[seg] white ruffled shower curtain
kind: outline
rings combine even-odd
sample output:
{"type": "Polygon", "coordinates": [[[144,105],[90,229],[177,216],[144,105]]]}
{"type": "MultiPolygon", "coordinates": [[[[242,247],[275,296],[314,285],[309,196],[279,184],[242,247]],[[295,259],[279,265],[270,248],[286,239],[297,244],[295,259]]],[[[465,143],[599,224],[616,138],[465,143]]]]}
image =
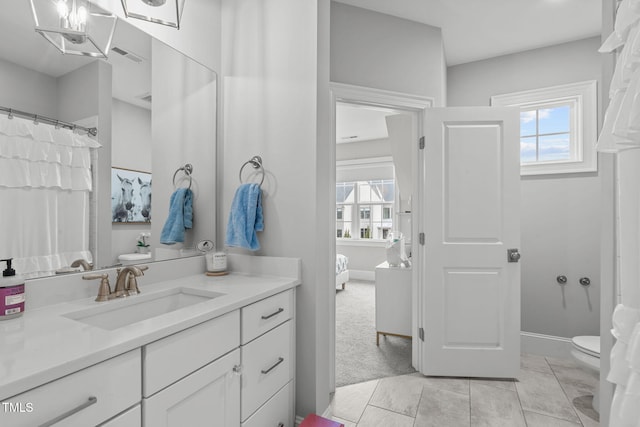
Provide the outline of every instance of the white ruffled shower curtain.
{"type": "Polygon", "coordinates": [[[13,267],[18,274],[33,277],[49,274],[60,268],[68,266],[75,260],[81,258],[92,262],[92,256],[89,250],[89,216],[90,194],[92,190],[91,165],[91,149],[101,146],[89,136],[77,134],[68,129],[58,128],[45,124],[37,124],[30,120],[0,115],[0,230],[4,231],[0,238],[0,258],[13,258],[13,267]]]}
{"type": "MultiPolygon", "coordinates": [[[[626,150],[640,148],[640,0],[624,0],[619,3],[613,32],[602,45],[600,52],[618,52],[616,67],[612,78],[609,95],[610,100],[597,146],[598,151],[616,153],[626,150]]],[[[638,293],[625,294],[623,287],[620,304],[614,309],[612,333],[616,339],[611,355],[611,368],[606,380],[616,385],[609,423],[609,427],[640,427],[640,301],[636,301],[638,293]]],[[[640,218],[633,218],[634,221],[640,221],[640,218]]],[[[637,264],[640,260],[631,260],[637,264]]]]}

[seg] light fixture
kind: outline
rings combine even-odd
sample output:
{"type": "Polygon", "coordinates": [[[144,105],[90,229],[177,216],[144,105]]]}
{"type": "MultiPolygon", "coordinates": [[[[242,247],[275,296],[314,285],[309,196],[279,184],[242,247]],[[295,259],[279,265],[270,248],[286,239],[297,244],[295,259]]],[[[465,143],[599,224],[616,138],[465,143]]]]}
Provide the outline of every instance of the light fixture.
{"type": "Polygon", "coordinates": [[[117,19],[114,15],[103,10],[85,0],[30,0],[35,24],[35,30],[56,47],[61,53],[102,58],[106,58],[110,48],[117,19]]]}
{"type": "Polygon", "coordinates": [[[130,17],[168,26],[179,29],[185,0],[121,0],[126,17],[130,17]]]}

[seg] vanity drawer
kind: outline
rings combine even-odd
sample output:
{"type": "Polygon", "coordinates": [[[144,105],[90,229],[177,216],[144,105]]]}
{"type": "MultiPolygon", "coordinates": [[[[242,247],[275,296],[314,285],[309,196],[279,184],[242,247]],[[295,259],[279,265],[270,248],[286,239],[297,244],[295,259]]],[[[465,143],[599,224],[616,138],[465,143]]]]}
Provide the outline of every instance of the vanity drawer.
{"type": "Polygon", "coordinates": [[[293,348],[292,349],[293,336],[292,321],[288,321],[248,344],[242,347],[242,390],[241,419],[245,420],[281,388],[294,377],[293,348]]]}
{"type": "Polygon", "coordinates": [[[57,419],[60,426],[78,427],[95,426],[140,402],[141,378],[141,361],[140,350],[137,349],[92,366],[3,401],[4,408],[0,413],[0,425],[13,427],[51,425],[47,423],[57,419]],[[12,409],[7,404],[12,405],[12,409]]]}
{"type": "Polygon", "coordinates": [[[242,308],[242,345],[247,343],[264,333],[272,329],[292,317],[293,309],[293,291],[289,290],[272,296],[242,308]]]}
{"type": "Polygon", "coordinates": [[[239,346],[240,320],[240,314],[237,310],[159,340],[145,346],[143,352],[143,396],[148,397],[230,351],[239,346]]]}
{"type": "Polygon", "coordinates": [[[240,426],[245,427],[294,427],[293,406],[293,381],[290,381],[250,417],[240,426]]]}

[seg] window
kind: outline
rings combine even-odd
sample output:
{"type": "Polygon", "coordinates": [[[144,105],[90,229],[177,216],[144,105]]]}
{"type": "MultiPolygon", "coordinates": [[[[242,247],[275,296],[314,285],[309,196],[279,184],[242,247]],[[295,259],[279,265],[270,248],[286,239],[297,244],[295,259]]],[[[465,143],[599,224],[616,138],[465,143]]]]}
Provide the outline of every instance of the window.
{"type": "Polygon", "coordinates": [[[595,145],[597,137],[596,81],[590,81],[508,94],[493,96],[491,102],[493,106],[516,106],[520,108],[520,153],[521,175],[586,172],[597,170],[597,155],[595,151],[595,145]]]}
{"type": "Polygon", "coordinates": [[[395,192],[394,180],[380,180],[345,182],[337,182],[336,187],[336,213],[336,237],[345,238],[376,240],[382,240],[387,238],[388,234],[393,228],[393,211],[395,192]],[[356,235],[351,234],[355,228],[356,235]]]}

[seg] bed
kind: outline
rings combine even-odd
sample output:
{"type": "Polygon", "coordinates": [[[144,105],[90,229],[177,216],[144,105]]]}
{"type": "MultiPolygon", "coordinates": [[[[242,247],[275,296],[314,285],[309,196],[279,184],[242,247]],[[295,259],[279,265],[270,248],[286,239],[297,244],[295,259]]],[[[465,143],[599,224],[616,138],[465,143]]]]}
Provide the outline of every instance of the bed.
{"type": "Polygon", "coordinates": [[[345,283],[349,280],[348,259],[345,255],[337,254],[336,257],[336,282],[335,280],[336,289],[345,289],[345,283]]]}

